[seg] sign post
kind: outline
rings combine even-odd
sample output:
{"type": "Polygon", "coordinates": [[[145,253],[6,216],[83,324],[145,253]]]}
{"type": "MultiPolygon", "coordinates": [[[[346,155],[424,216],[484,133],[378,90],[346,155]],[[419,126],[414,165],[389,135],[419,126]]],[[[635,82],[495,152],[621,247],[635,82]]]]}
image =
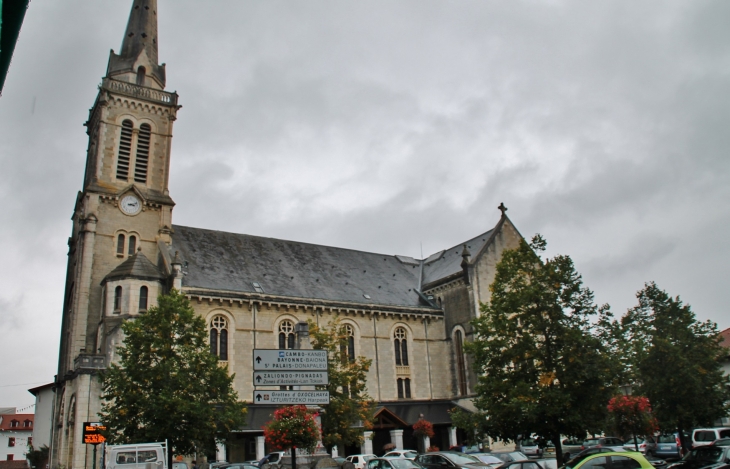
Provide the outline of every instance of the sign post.
{"type": "Polygon", "coordinates": [[[84,422],[83,439],[85,444],[93,444],[93,458],[92,469],[96,469],[97,447],[100,444],[106,441],[105,437],[100,433],[107,429],[99,422],[84,422]]]}

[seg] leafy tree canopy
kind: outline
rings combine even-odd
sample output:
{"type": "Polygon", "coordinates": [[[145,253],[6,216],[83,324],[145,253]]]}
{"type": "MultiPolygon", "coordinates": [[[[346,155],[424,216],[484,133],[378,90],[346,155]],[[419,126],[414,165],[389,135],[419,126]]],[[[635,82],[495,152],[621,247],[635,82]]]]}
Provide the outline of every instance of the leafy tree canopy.
{"type": "Polygon", "coordinates": [[[183,454],[215,451],[214,441],[224,442],[231,431],[245,425],[246,408],[239,400],[232,386],[233,378],[225,367],[219,365],[217,357],[210,353],[204,320],[195,313],[186,297],[173,289],[168,295],[161,295],[156,306],[132,320],[125,321],[121,326],[125,336],[123,346],[117,349],[120,362],[111,364],[102,376],[103,399],[101,419],[107,428],[107,438],[112,444],[168,441],[172,453],[183,454]]]}
{"type": "Polygon", "coordinates": [[[467,344],[467,350],[473,355],[475,370],[478,377],[475,405],[482,413],[466,423],[480,422],[486,434],[499,440],[515,440],[521,435],[536,434],[541,441],[550,440],[556,443],[558,463],[563,462],[559,443],[561,435],[584,437],[587,431],[598,432],[607,415],[606,405],[613,392],[619,363],[606,353],[604,341],[611,340],[615,329],[608,306],[596,307],[592,291],[586,288],[570,257],[562,255],[543,260],[539,254],[546,249],[546,241],[537,234],[528,245],[523,239],[518,248],[504,252],[497,266],[489,303],[481,306],[482,314],[472,322],[475,335],[472,343],[467,344]]]}
{"type": "Polygon", "coordinates": [[[341,448],[352,445],[362,445],[365,430],[372,428],[372,422],[375,403],[368,394],[366,388],[366,374],[373,360],[354,355],[354,340],[347,328],[348,327],[336,318],[325,327],[321,327],[310,320],[309,324],[313,349],[328,350],[328,364],[329,384],[320,388],[330,391],[330,404],[325,407],[325,412],[321,414],[322,440],[325,447],[330,448],[334,446],[341,448]]]}
{"type": "Polygon", "coordinates": [[[635,385],[640,393],[648,397],[652,404],[654,414],[662,431],[669,432],[688,430],[697,426],[711,425],[715,419],[728,414],[727,403],[730,399],[728,376],[723,375],[720,362],[727,355],[721,346],[716,324],[710,321],[699,322],[689,306],[682,303],[679,297],[671,297],[653,282],[637,293],[638,305],[628,311],[621,321],[625,339],[625,361],[628,366],[628,377],[635,385]]]}

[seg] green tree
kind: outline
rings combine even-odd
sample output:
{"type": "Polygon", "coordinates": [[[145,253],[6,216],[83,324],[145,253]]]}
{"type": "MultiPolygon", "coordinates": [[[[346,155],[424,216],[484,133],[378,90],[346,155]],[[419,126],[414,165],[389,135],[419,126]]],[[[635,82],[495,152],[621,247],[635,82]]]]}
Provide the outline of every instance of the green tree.
{"type": "Polygon", "coordinates": [[[665,432],[680,432],[684,449],[690,447],[682,432],[697,426],[711,425],[714,420],[728,414],[727,402],[730,398],[728,377],[723,374],[720,361],[725,355],[721,346],[716,324],[710,321],[699,322],[689,306],[682,303],[679,297],[672,298],[653,282],[637,293],[638,305],[628,311],[621,322],[626,340],[625,361],[628,365],[628,377],[635,385],[640,393],[648,397],[661,430],[665,432]]]}
{"type": "Polygon", "coordinates": [[[309,323],[313,349],[328,350],[328,366],[329,384],[320,388],[330,391],[330,404],[325,406],[325,412],[321,414],[322,432],[323,445],[329,449],[336,445],[343,450],[346,446],[362,444],[365,430],[371,428],[375,403],[368,394],[366,388],[366,374],[373,361],[362,356],[354,357],[354,338],[351,330],[336,317],[325,329],[310,321],[309,323]]]}
{"type": "Polygon", "coordinates": [[[186,297],[173,289],[169,294],[158,296],[158,305],[132,320],[125,321],[121,326],[125,336],[123,346],[118,347],[119,363],[112,363],[102,376],[103,401],[100,418],[107,428],[107,439],[114,444],[166,441],[170,444],[169,459],[174,454],[209,453],[215,451],[215,441],[224,442],[231,431],[245,424],[245,405],[239,401],[232,386],[233,378],[225,367],[220,366],[217,357],[210,353],[204,320],[195,313],[186,297]]]}
{"type": "Polygon", "coordinates": [[[500,440],[513,440],[535,433],[543,445],[550,439],[556,446],[558,465],[562,464],[561,435],[584,437],[587,431],[597,431],[607,418],[606,404],[613,393],[618,365],[606,351],[603,341],[612,337],[612,319],[607,306],[596,307],[592,291],[586,288],[570,257],[562,255],[543,260],[540,255],[546,248],[546,241],[537,234],[528,245],[523,239],[518,248],[504,252],[497,266],[489,303],[481,306],[482,315],[472,322],[475,334],[473,342],[466,345],[472,355],[478,380],[474,405],[483,413],[470,421],[481,422],[487,435],[500,440]]]}
{"type": "Polygon", "coordinates": [[[34,449],[32,445],[29,445],[29,450],[26,454],[26,458],[30,463],[31,469],[45,469],[46,465],[48,462],[49,450],[48,446],[44,445],[38,449],[34,449]]]}

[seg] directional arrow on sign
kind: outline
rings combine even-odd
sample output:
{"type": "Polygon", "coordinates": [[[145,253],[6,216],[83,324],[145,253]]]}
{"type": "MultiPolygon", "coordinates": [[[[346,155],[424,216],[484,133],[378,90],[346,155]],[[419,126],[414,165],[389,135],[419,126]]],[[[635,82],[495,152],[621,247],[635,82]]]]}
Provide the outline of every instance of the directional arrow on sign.
{"type": "Polygon", "coordinates": [[[257,382],[260,382],[262,378],[261,377],[259,374],[256,378],[257,382]]]}
{"type": "Polygon", "coordinates": [[[261,401],[262,397],[261,394],[257,394],[256,396],[256,400],[259,401],[261,401]]]}
{"type": "Polygon", "coordinates": [[[258,356],[256,358],[256,362],[259,363],[260,363],[262,359],[260,358],[262,357],[258,356]]]}

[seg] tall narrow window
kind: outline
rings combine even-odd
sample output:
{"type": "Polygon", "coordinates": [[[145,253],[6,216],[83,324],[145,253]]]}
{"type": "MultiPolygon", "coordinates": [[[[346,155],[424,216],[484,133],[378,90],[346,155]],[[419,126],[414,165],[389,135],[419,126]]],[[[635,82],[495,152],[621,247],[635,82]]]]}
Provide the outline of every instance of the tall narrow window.
{"type": "Polygon", "coordinates": [[[15,437],[9,437],[8,440],[8,447],[15,447],[15,437]]]}
{"type": "Polygon", "coordinates": [[[132,235],[129,238],[128,256],[129,255],[134,255],[136,251],[136,237],[132,235]]]}
{"type": "Polygon", "coordinates": [[[148,165],[151,133],[151,128],[149,124],[142,123],[138,135],[137,143],[135,164],[134,181],[143,184],[147,182],[148,165]]]}
{"type": "Polygon", "coordinates": [[[406,378],[403,380],[404,382],[405,399],[410,399],[411,397],[411,385],[410,387],[411,382],[410,378],[406,378]]]}
{"type": "Polygon", "coordinates": [[[122,295],[122,287],[118,285],[115,289],[114,306],[114,311],[115,313],[119,313],[121,309],[122,295]]]}
{"type": "Polygon", "coordinates": [[[279,349],[295,349],[295,341],[294,326],[292,322],[288,320],[285,320],[280,323],[279,328],[279,349]]]}
{"type": "Polygon", "coordinates": [[[215,316],[212,320],[210,326],[210,335],[211,353],[217,356],[220,361],[228,361],[228,326],[226,318],[222,316],[215,316]]]}
{"type": "Polygon", "coordinates": [[[467,395],[466,370],[463,349],[463,335],[461,330],[457,330],[455,334],[455,346],[456,362],[458,385],[460,395],[467,395]]]}
{"type": "Polygon", "coordinates": [[[124,253],[125,238],[124,234],[119,234],[117,240],[117,254],[119,255],[123,255],[124,253]]]}
{"type": "Polygon", "coordinates": [[[404,398],[403,379],[399,378],[398,380],[397,378],[397,393],[398,399],[402,399],[404,398]]]}
{"type": "Polygon", "coordinates": [[[140,66],[137,71],[136,84],[144,87],[145,81],[146,70],[144,66],[140,66]]]}
{"type": "Polygon", "coordinates": [[[394,342],[396,365],[399,366],[408,366],[409,364],[408,358],[407,339],[407,334],[405,328],[400,327],[395,330],[394,335],[394,342]]]}
{"type": "Polygon", "coordinates": [[[146,286],[142,286],[141,288],[140,286],[139,299],[139,310],[142,311],[146,311],[148,306],[148,287],[146,286]]]}
{"type": "Polygon", "coordinates": [[[354,330],[351,324],[345,324],[343,327],[344,334],[345,336],[340,344],[341,359],[343,363],[349,362],[353,363],[355,359],[354,336],[354,330]]]}
{"type": "Polygon", "coordinates": [[[130,156],[131,152],[133,123],[129,120],[124,120],[122,124],[118,154],[116,178],[122,180],[128,180],[129,176],[130,162],[130,156]]]}

